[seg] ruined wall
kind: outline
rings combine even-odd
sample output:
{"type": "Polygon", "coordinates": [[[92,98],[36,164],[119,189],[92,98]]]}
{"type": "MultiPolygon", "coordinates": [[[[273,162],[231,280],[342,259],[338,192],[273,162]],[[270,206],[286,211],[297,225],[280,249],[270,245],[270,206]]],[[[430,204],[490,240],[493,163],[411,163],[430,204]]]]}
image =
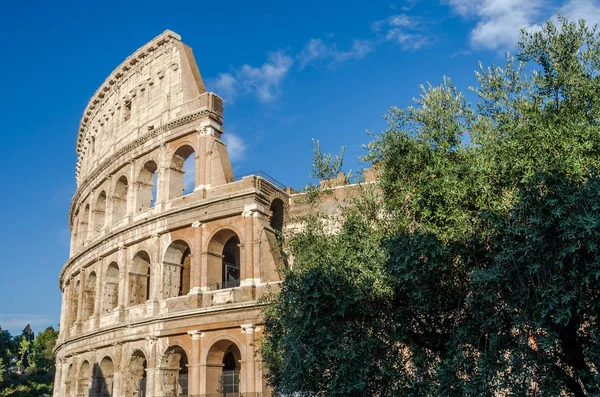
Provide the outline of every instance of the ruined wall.
{"type": "Polygon", "coordinates": [[[59,284],[63,294],[60,333],[56,349],[57,365],[54,396],[159,396],[178,395],[207,396],[223,387],[251,396],[270,396],[263,380],[255,339],[262,331],[259,298],[278,289],[283,263],[275,234],[281,222],[273,222],[273,203],[277,201],[278,217],[288,208],[289,194],[261,177],[251,176],[235,181],[226,148],[220,137],[224,133],[222,99],[205,89],[192,52],[174,32],[166,31],[132,54],[116,68],[96,92],[84,112],[77,141],[77,189],[71,204],[69,218],[72,238],[70,258],[60,271],[59,284]]]}

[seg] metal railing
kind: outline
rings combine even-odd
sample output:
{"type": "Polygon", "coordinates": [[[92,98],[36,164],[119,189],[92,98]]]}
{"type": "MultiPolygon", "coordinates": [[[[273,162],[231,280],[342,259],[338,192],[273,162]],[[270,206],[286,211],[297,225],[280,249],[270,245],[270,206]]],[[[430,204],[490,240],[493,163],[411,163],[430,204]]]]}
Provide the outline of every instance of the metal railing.
{"type": "Polygon", "coordinates": [[[285,191],[286,187],[286,186],[269,175],[262,171],[258,170],[240,175],[235,178],[236,181],[243,179],[244,177],[251,176],[255,176],[260,177],[266,180],[273,185],[280,189],[285,191]]]}

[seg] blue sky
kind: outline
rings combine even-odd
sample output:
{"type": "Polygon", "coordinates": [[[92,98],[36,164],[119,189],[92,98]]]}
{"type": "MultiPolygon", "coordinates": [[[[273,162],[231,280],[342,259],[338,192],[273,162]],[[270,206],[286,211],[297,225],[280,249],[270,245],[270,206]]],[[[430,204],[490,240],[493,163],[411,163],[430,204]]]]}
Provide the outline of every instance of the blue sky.
{"type": "Polygon", "coordinates": [[[3,171],[0,211],[3,226],[0,231],[0,326],[16,334],[29,322],[36,331],[58,323],[60,308],[58,273],[68,257],[69,231],[67,221],[70,200],[75,190],[75,143],[79,120],[88,100],[109,73],[131,53],[167,28],[176,32],[193,48],[200,71],[209,89],[225,98],[225,137],[237,175],[261,169],[283,183],[300,189],[307,182],[311,159],[311,138],[320,139],[324,150],[335,152],[346,145],[346,168],[360,168],[357,158],[365,153],[360,146],[370,140],[364,130],[380,131],[386,127],[382,117],[390,106],[406,107],[419,92],[419,85],[428,82],[438,84],[446,74],[463,90],[474,84],[477,61],[503,63],[503,52],[513,50],[521,27],[533,29],[559,11],[571,18],[586,18],[591,24],[600,21],[600,0],[508,0],[306,1],[293,3],[282,1],[159,2],[153,1],[110,2],[4,2],[0,10],[0,28],[3,38],[0,101],[2,128],[0,165],[3,171]]]}

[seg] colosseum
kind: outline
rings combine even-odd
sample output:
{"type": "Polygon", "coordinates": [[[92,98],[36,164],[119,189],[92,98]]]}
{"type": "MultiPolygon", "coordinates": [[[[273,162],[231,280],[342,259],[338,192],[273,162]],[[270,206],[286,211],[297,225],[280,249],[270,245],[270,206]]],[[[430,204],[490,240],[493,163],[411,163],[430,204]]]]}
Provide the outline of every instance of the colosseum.
{"type": "Polygon", "coordinates": [[[255,346],[262,333],[260,298],[278,289],[284,264],[277,237],[290,213],[293,191],[261,173],[235,178],[223,140],[223,101],[217,94],[207,92],[191,50],[176,33],[167,30],[131,55],[111,73],[92,97],[83,114],[77,139],[77,189],[70,206],[71,256],[60,272],[59,282],[62,293],[60,333],[55,351],[57,363],[54,396],[271,396],[255,346]]]}

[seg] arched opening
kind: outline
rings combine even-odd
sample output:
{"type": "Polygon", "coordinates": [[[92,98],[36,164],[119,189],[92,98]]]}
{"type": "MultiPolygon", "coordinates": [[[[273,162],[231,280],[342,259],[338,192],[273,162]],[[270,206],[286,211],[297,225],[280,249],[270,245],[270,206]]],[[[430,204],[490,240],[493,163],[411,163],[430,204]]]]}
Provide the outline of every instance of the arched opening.
{"type": "Polygon", "coordinates": [[[164,274],[163,281],[163,297],[168,298],[185,295],[189,293],[190,289],[191,259],[191,251],[189,245],[183,241],[179,240],[172,243],[165,252],[163,263],[164,274]]]}
{"type": "Polygon", "coordinates": [[[75,249],[79,247],[79,207],[75,212],[74,214],[72,227],[71,242],[71,249],[75,249]]]}
{"type": "Polygon", "coordinates": [[[156,182],[158,173],[157,172],[158,169],[157,164],[153,161],[148,161],[140,171],[138,179],[136,212],[141,212],[152,207],[156,200],[156,182]]]}
{"type": "Polygon", "coordinates": [[[143,352],[137,349],[133,354],[126,370],[127,371],[126,376],[124,396],[139,397],[146,397],[146,383],[147,361],[143,352]]]}
{"type": "Polygon", "coordinates": [[[220,396],[235,395],[241,391],[239,390],[241,367],[240,363],[241,359],[241,352],[235,343],[227,340],[221,340],[213,345],[210,349],[207,357],[206,390],[207,394],[211,395],[218,392],[220,396]]]}
{"type": "Polygon", "coordinates": [[[159,385],[162,389],[160,395],[167,396],[171,396],[175,397],[188,395],[188,361],[187,356],[184,350],[177,346],[168,348],[162,360],[160,368],[161,373],[161,377],[159,385]]]}
{"type": "Polygon", "coordinates": [[[195,153],[193,148],[188,145],[184,145],[176,151],[172,158],[169,170],[169,199],[181,196],[181,195],[191,193],[195,188],[195,153]]]}
{"type": "Polygon", "coordinates": [[[81,286],[81,284],[79,280],[77,280],[74,287],[75,288],[72,295],[70,308],[70,312],[71,326],[77,321],[77,316],[79,307],[79,293],[81,286]]]}
{"type": "Polygon", "coordinates": [[[112,359],[108,357],[104,357],[101,362],[100,365],[95,367],[94,375],[93,386],[91,390],[93,394],[90,394],[95,397],[111,397],[113,394],[113,388],[114,366],[112,359]]]}
{"type": "Polygon", "coordinates": [[[99,234],[105,225],[106,200],[106,195],[105,191],[102,191],[97,198],[94,210],[94,233],[99,234]]]}
{"type": "Polygon", "coordinates": [[[208,284],[211,289],[218,289],[238,287],[240,284],[240,240],[236,233],[230,230],[222,230],[213,237],[209,245],[208,256],[208,268],[207,270],[208,284]]]}
{"type": "Polygon", "coordinates": [[[113,221],[117,222],[126,216],[127,210],[128,179],[124,176],[121,176],[116,183],[114,192],[113,197],[113,221]]]}
{"type": "Polygon", "coordinates": [[[95,272],[91,272],[88,278],[84,292],[83,311],[83,319],[87,320],[92,317],[93,317],[94,313],[95,301],[96,293],[95,295],[97,278],[95,272]]]}
{"type": "Polygon", "coordinates": [[[78,229],[79,237],[79,243],[82,247],[87,239],[88,229],[88,224],[90,208],[89,204],[87,205],[86,205],[81,218],[80,219],[80,224],[78,229]]]}
{"type": "Polygon", "coordinates": [[[77,387],[77,396],[88,396],[91,388],[91,383],[92,377],[91,366],[87,360],[81,364],[78,378],[77,387]]]}
{"type": "Polygon", "coordinates": [[[119,285],[119,267],[116,262],[112,262],[108,267],[106,273],[104,281],[104,288],[102,306],[102,310],[103,314],[107,314],[112,312],[118,305],[119,285]]]}
{"type": "Polygon", "coordinates": [[[270,225],[273,230],[278,233],[282,233],[284,222],[284,202],[280,199],[274,199],[271,204],[270,208],[271,214],[270,221],[270,225]]]}
{"type": "Polygon", "coordinates": [[[73,387],[75,382],[74,381],[73,366],[74,365],[70,364],[64,377],[64,382],[63,380],[64,385],[65,397],[70,397],[72,388],[73,387]]]}
{"type": "Polygon", "coordinates": [[[145,303],[149,299],[150,293],[150,258],[147,252],[143,251],[137,253],[133,259],[131,270],[129,274],[129,305],[136,305],[145,303]]]}

